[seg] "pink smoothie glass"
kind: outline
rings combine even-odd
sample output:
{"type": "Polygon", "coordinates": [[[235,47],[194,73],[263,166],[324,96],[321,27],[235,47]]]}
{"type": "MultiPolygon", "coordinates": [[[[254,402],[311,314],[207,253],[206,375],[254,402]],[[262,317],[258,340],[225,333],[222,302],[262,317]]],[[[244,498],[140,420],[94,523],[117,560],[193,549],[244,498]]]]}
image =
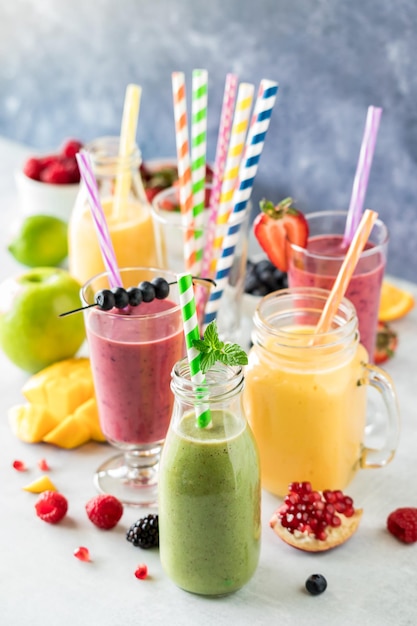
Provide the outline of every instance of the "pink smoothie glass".
{"type": "MultiPolygon", "coordinates": [[[[108,442],[121,452],[117,455],[104,462],[95,473],[94,481],[99,491],[116,495],[123,503],[132,505],[153,506],[157,501],[158,470],[160,454],[167,432],[173,405],[173,396],[170,389],[171,371],[175,363],[184,356],[184,340],[182,319],[175,274],[163,270],[146,268],[128,268],[120,270],[123,287],[136,287],[143,281],[150,281],[157,277],[163,277],[171,284],[168,297],[120,310],[114,308],[107,312],[94,306],[84,310],[87,339],[101,428],[108,442]]],[[[103,289],[110,289],[108,273],[104,272],[91,279],[82,287],[81,295],[84,306],[94,304],[96,293],[103,289]]]]}
{"type": "MultiPolygon", "coordinates": [[[[312,286],[331,290],[345,255],[346,251],[343,240],[347,216],[347,212],[330,210],[305,215],[309,228],[309,236],[306,250],[293,244],[289,244],[288,282],[290,287],[312,286]]],[[[372,230],[366,248],[361,255],[345,295],[355,306],[359,322],[360,341],[368,352],[369,362],[373,362],[375,347],[381,286],[385,269],[388,241],[388,231],[382,220],[377,220],[372,230]]]]}

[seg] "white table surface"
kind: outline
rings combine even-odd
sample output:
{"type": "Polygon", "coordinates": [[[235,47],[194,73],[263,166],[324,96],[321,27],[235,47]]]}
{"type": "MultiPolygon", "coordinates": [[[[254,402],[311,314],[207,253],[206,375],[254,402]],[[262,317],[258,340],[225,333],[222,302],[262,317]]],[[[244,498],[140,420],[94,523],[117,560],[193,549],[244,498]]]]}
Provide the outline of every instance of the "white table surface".
{"type": "MultiPolygon", "coordinates": [[[[214,600],[191,595],[177,588],[162,572],[157,551],[143,551],[124,540],[127,527],[147,511],[127,507],[118,526],[111,531],[101,531],[91,524],[84,511],[85,502],[95,494],[92,477],[95,468],[112,453],[108,445],[88,444],[74,451],[66,451],[43,444],[30,445],[20,442],[10,431],[7,420],[8,407],[23,400],[20,390],[27,377],[0,354],[0,622],[2,626],[76,626],[86,624],[108,626],[150,625],[169,623],[175,625],[255,625],[278,624],[282,626],[350,626],[417,625],[417,545],[403,545],[386,532],[386,518],[393,509],[402,506],[417,506],[417,432],[415,391],[417,382],[417,308],[406,317],[394,324],[400,339],[397,355],[386,367],[396,383],[402,415],[402,434],[398,452],[393,462],[385,469],[360,471],[347,491],[365,511],[358,533],[343,546],[323,554],[307,554],[289,547],[278,539],[269,527],[268,520],[280,501],[267,493],[263,494],[263,529],[261,558],[256,574],[248,585],[232,596],[214,600]],[[51,467],[50,477],[69,500],[69,511],[66,520],[55,526],[44,523],[34,513],[35,495],[22,490],[22,486],[41,475],[36,463],[45,457],[51,467]],[[304,591],[304,583],[309,574],[324,573],[328,582],[327,592],[314,598],[304,591]],[[83,563],[73,557],[73,550],[81,545],[89,547],[93,562],[83,563]],[[141,561],[149,566],[149,578],[143,582],[135,578],[134,570],[141,561]],[[30,469],[22,474],[11,467],[14,459],[22,459],[30,469]]],[[[22,270],[5,250],[5,241],[10,222],[19,212],[12,172],[30,150],[0,138],[0,279],[22,270]]],[[[417,298],[417,286],[399,282],[409,288],[417,298]]]]}

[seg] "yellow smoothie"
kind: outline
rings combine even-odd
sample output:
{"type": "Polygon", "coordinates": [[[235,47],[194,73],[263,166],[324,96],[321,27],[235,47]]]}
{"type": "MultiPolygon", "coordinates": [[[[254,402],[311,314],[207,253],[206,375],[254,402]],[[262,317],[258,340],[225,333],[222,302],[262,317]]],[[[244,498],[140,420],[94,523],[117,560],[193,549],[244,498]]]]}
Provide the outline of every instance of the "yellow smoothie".
{"type": "Polygon", "coordinates": [[[362,363],[367,361],[367,351],[360,344],[353,352],[340,349],[329,348],[327,355],[325,346],[317,356],[317,351],[307,346],[312,337],[301,333],[300,328],[291,328],[298,346],[285,349],[275,347],[273,341],[268,338],[264,348],[254,346],[249,353],[249,361],[245,374],[244,404],[246,413],[260,451],[262,484],[265,489],[277,495],[284,496],[287,492],[289,483],[295,481],[310,481],[314,489],[343,489],[351,480],[359,467],[363,443],[366,414],[366,385],[358,385],[358,381],[363,375],[362,363]]]}
{"type": "MultiPolygon", "coordinates": [[[[133,200],[129,200],[123,209],[123,218],[116,217],[112,212],[113,202],[112,198],[101,200],[119,268],[136,266],[157,267],[157,261],[152,218],[149,207],[143,205],[133,200]]],[[[83,284],[89,279],[105,270],[99,246],[98,239],[89,206],[85,203],[82,207],[77,207],[73,214],[68,227],[69,245],[69,269],[71,274],[83,284]]]]}

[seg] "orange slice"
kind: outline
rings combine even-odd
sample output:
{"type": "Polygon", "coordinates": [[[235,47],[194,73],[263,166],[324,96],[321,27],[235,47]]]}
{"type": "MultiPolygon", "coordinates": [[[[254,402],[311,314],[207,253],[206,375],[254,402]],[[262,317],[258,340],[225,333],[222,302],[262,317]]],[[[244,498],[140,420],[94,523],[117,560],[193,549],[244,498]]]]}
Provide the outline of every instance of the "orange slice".
{"type": "Polygon", "coordinates": [[[398,319],[404,316],[413,308],[415,303],[413,295],[406,290],[400,288],[385,280],[384,280],[382,284],[378,318],[380,321],[387,322],[398,319]]]}

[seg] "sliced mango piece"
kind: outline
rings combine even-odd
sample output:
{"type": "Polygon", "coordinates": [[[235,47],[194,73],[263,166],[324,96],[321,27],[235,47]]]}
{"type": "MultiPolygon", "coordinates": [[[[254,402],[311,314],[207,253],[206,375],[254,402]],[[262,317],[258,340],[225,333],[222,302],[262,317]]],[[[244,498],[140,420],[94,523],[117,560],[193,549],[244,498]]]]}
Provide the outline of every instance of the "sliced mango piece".
{"type": "Polygon", "coordinates": [[[84,420],[74,415],[69,415],[64,419],[52,430],[44,436],[43,441],[63,448],[70,449],[77,447],[89,441],[91,439],[89,426],[85,424],[84,420]]]}
{"type": "Polygon", "coordinates": [[[95,397],[92,397],[85,402],[76,409],[73,414],[76,417],[82,420],[90,430],[90,436],[94,441],[101,442],[105,442],[106,439],[102,432],[100,425],[97,406],[95,397]]]}
{"type": "Polygon", "coordinates": [[[36,493],[40,493],[49,490],[53,491],[57,491],[56,487],[46,474],[23,487],[23,489],[29,492],[36,493]]]}
{"type": "Polygon", "coordinates": [[[35,404],[25,403],[26,404],[16,405],[11,407],[8,412],[9,423],[12,431],[19,439],[28,443],[36,443],[42,441],[45,435],[50,431],[55,428],[58,422],[44,406],[35,404]]]}
{"type": "Polygon", "coordinates": [[[29,402],[44,405],[57,419],[63,419],[73,412],[83,402],[93,395],[94,389],[89,359],[84,357],[63,360],[49,366],[31,377],[22,388],[22,393],[29,402]]]}

